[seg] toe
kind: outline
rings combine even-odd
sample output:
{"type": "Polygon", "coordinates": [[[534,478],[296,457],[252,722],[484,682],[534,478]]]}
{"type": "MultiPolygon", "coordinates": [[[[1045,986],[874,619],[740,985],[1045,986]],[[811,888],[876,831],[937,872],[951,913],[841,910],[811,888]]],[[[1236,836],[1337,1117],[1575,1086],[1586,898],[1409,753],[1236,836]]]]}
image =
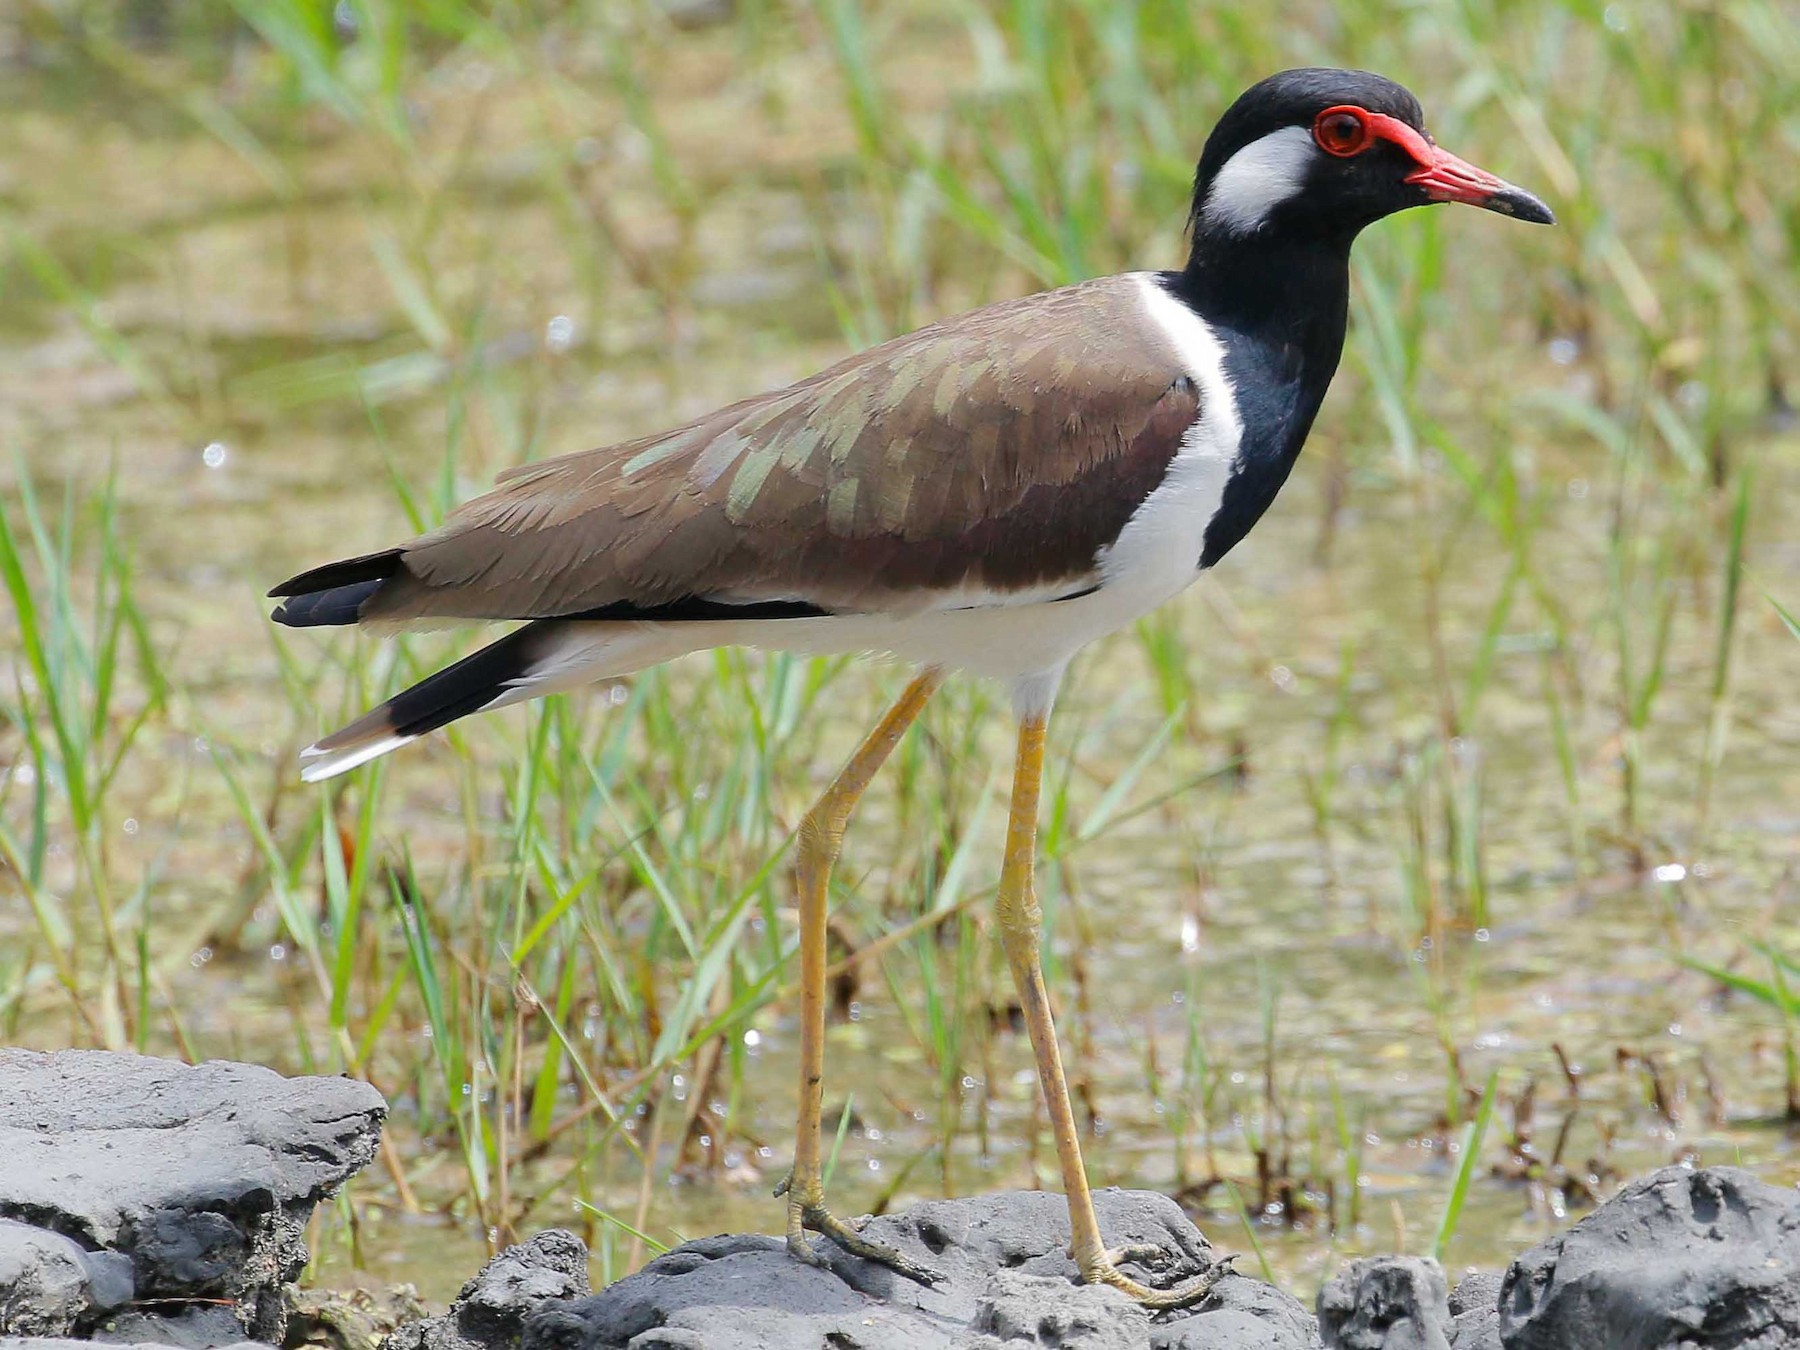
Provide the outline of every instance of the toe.
{"type": "Polygon", "coordinates": [[[889,1269],[917,1283],[931,1285],[943,1279],[940,1273],[913,1260],[894,1248],[865,1238],[854,1228],[821,1207],[812,1207],[804,1215],[806,1227],[827,1237],[851,1254],[889,1269]]]}
{"type": "Polygon", "coordinates": [[[1128,1263],[1146,1266],[1161,1270],[1175,1263],[1175,1254],[1155,1243],[1136,1243],[1114,1248],[1106,1253],[1106,1260],[1115,1266],[1128,1263]]]}
{"type": "Polygon", "coordinates": [[[815,1267],[824,1268],[826,1263],[814,1249],[812,1245],[803,1235],[790,1232],[787,1236],[786,1245],[789,1255],[802,1263],[815,1267]]]}
{"type": "MultiPolygon", "coordinates": [[[[1232,1270],[1233,1256],[1223,1256],[1199,1276],[1169,1288],[1152,1288],[1133,1280],[1118,1269],[1112,1252],[1092,1270],[1083,1272],[1083,1279],[1090,1283],[1104,1283],[1120,1290],[1144,1307],[1156,1311],[1191,1307],[1203,1302],[1232,1270]]],[[[1120,1254],[1143,1250],[1140,1245],[1120,1249],[1120,1254]]],[[[1157,1249],[1161,1260],[1158,1264],[1166,1264],[1169,1258],[1167,1253],[1157,1249]]],[[[1134,1257],[1140,1265],[1147,1263],[1134,1257]]]]}

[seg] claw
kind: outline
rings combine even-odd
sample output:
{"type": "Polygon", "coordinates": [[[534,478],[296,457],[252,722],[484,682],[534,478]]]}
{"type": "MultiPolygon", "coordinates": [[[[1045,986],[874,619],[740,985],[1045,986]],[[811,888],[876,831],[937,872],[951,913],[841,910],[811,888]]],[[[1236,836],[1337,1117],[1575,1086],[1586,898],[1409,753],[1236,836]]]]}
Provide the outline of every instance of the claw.
{"type": "Polygon", "coordinates": [[[1128,1263],[1143,1265],[1159,1269],[1173,1263],[1173,1255],[1169,1250],[1155,1243],[1146,1242],[1126,1245],[1111,1249],[1105,1253],[1104,1259],[1115,1266],[1128,1263]]]}
{"type": "Polygon", "coordinates": [[[1232,1269],[1235,1255],[1223,1255],[1203,1273],[1191,1280],[1168,1289],[1154,1289],[1131,1279],[1118,1269],[1118,1263],[1127,1260],[1140,1264],[1166,1264],[1170,1258],[1165,1250],[1150,1244],[1134,1244],[1104,1252],[1080,1272],[1086,1283],[1104,1283],[1120,1290],[1144,1307],[1156,1311],[1191,1307],[1205,1300],[1232,1269]],[[1161,1259],[1156,1261],[1146,1261],[1151,1252],[1161,1259]]]}
{"type": "MultiPolygon", "coordinates": [[[[945,1278],[940,1272],[916,1262],[893,1247],[864,1238],[857,1230],[833,1215],[821,1203],[802,1207],[800,1218],[804,1227],[827,1237],[855,1256],[882,1265],[915,1282],[929,1286],[945,1278]]],[[[813,1264],[822,1264],[815,1251],[811,1255],[813,1264]]],[[[790,1231],[789,1248],[793,1252],[794,1242],[790,1231]]]]}
{"type": "Polygon", "coordinates": [[[823,1269],[828,1269],[827,1263],[818,1254],[803,1234],[789,1231],[786,1238],[786,1246],[790,1256],[804,1264],[823,1269]]]}
{"type": "Polygon", "coordinates": [[[851,1254],[894,1271],[904,1277],[928,1286],[944,1278],[939,1272],[916,1262],[894,1248],[863,1237],[854,1227],[833,1215],[824,1205],[821,1185],[815,1180],[797,1185],[791,1169],[773,1191],[777,1199],[786,1195],[788,1202],[786,1244],[789,1254],[806,1265],[829,1269],[829,1265],[806,1237],[807,1230],[823,1235],[851,1254]]]}

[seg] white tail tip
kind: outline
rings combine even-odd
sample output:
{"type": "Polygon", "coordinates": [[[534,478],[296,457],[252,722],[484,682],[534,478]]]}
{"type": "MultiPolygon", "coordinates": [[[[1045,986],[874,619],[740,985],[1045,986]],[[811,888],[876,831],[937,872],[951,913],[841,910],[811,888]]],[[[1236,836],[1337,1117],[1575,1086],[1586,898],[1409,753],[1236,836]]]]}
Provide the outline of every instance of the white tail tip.
{"type": "Polygon", "coordinates": [[[321,743],[310,746],[300,752],[302,780],[309,783],[322,781],[346,772],[418,738],[410,736],[391,735],[380,739],[336,748],[324,748],[321,743]]]}

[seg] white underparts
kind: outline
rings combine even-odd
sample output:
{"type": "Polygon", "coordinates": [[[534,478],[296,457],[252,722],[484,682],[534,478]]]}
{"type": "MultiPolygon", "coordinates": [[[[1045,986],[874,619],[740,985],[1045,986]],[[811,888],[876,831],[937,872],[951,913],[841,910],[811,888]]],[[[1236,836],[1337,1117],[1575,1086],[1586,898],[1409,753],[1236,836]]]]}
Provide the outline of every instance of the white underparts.
{"type": "Polygon", "coordinates": [[[1202,226],[1240,235],[1255,232],[1277,205],[1301,192],[1311,165],[1319,153],[1308,130],[1294,125],[1268,134],[1235,152],[1215,175],[1200,215],[1202,226]]]}

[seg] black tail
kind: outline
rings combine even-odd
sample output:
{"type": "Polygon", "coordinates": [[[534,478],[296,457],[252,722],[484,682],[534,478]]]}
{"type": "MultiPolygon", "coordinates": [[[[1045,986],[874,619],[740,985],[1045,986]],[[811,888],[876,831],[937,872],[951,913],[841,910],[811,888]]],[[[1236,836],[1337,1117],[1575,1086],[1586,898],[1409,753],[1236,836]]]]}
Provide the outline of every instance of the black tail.
{"type": "Polygon", "coordinates": [[[304,572],[271,589],[269,596],[286,598],[271,614],[272,620],[292,627],[344,625],[357,623],[364,604],[390,579],[402,570],[402,550],[395,548],[333,563],[304,572]]]}
{"type": "Polygon", "coordinates": [[[383,714],[389,733],[414,739],[485,707],[527,678],[538,663],[555,650],[565,625],[555,621],[534,621],[430,676],[398,694],[370,715],[383,714]]]}
{"type": "Polygon", "coordinates": [[[556,621],[534,621],[419,682],[303,752],[302,777],[312,782],[339,774],[395,747],[504,700],[529,683],[533,669],[555,652],[566,625],[556,621]]]}

